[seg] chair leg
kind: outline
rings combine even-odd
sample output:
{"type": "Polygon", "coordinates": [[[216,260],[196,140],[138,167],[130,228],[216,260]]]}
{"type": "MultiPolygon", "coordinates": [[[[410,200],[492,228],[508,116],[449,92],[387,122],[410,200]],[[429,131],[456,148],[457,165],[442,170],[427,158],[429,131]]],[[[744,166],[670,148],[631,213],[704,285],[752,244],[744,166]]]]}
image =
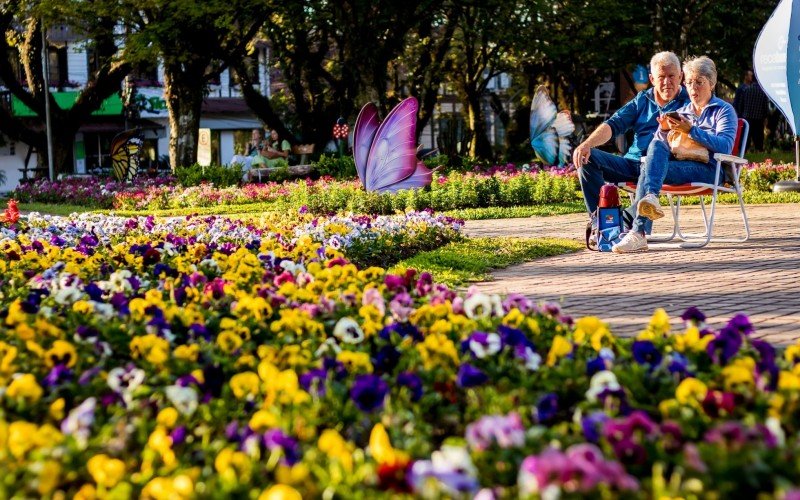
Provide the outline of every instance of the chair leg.
{"type": "Polygon", "coordinates": [[[705,238],[704,241],[696,242],[685,242],[681,244],[681,248],[701,248],[707,245],[711,241],[713,234],[713,227],[717,197],[717,191],[715,188],[712,195],[712,200],[710,214],[708,218],[706,216],[703,198],[701,196],[701,204],[704,221],[706,227],[706,231],[704,235],[700,236],[700,238],[705,238]]]}
{"type": "Polygon", "coordinates": [[[737,195],[739,203],[743,221],[745,232],[744,238],[738,239],[732,241],[739,242],[744,242],[748,240],[750,236],[749,224],[746,212],[742,194],[741,190],[737,190],[737,195]]]}
{"type": "Polygon", "coordinates": [[[658,243],[669,242],[676,238],[676,234],[680,237],[679,217],[680,201],[680,197],[678,197],[676,202],[673,202],[672,194],[667,194],[669,205],[673,218],[673,229],[671,235],[663,237],[648,237],[648,242],[658,243]]]}

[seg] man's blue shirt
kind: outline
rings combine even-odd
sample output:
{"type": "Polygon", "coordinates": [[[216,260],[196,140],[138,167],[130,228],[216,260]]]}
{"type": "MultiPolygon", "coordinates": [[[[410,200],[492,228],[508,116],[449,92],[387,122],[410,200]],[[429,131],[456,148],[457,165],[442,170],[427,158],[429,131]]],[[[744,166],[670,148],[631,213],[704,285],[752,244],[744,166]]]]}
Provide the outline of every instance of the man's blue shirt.
{"type": "Polygon", "coordinates": [[[682,85],[679,94],[671,101],[662,107],[657,104],[654,95],[654,91],[652,87],[637,94],[634,98],[619,109],[604,123],[610,125],[614,137],[633,129],[634,133],[634,138],[632,143],[624,157],[637,162],[646,151],[655,133],[659,127],[656,117],[662,113],[677,110],[690,102],[688,94],[682,85]]]}

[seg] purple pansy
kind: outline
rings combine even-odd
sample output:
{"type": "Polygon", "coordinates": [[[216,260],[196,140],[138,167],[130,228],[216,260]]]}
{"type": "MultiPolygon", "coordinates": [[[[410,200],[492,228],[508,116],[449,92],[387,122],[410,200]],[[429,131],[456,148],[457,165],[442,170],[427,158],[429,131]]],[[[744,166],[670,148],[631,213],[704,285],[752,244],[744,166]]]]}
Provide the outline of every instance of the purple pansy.
{"type": "Polygon", "coordinates": [[[370,412],[383,407],[385,397],[388,391],[388,385],[381,377],[370,374],[366,374],[357,376],[350,390],[350,397],[354,403],[361,411],[370,412]]]}
{"type": "Polygon", "coordinates": [[[480,369],[470,364],[466,363],[460,366],[457,376],[457,385],[462,388],[466,388],[475,387],[483,384],[488,381],[488,376],[480,369]]]}

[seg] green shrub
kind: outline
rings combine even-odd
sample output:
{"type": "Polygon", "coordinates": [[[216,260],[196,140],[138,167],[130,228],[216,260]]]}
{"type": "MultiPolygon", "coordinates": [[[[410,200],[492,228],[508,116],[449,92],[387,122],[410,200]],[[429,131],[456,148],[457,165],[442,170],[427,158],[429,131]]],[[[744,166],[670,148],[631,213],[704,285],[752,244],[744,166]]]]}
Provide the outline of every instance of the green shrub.
{"type": "Polygon", "coordinates": [[[353,157],[351,156],[328,156],[323,154],[318,161],[313,164],[315,169],[321,176],[330,176],[337,179],[352,179],[357,177],[357,173],[353,157]]]}
{"type": "Polygon", "coordinates": [[[749,168],[744,170],[741,175],[740,180],[745,191],[760,192],[771,192],[774,184],[779,181],[786,180],[791,180],[796,178],[796,170],[794,165],[788,164],[775,165],[769,163],[760,165],[756,168],[749,168]]]}
{"type": "Polygon", "coordinates": [[[204,182],[210,183],[217,187],[225,187],[238,185],[241,181],[243,173],[241,165],[235,164],[227,167],[214,165],[205,167],[197,164],[187,167],[177,167],[175,174],[179,183],[185,187],[196,186],[204,182]]]}

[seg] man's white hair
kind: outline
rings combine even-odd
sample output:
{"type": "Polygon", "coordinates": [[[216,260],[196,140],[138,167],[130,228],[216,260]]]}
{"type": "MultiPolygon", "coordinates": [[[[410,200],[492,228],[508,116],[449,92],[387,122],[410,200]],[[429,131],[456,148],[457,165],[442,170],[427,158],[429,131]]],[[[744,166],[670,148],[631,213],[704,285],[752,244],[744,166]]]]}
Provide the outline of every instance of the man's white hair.
{"type": "Polygon", "coordinates": [[[654,69],[661,67],[661,68],[671,66],[675,68],[680,70],[681,66],[680,61],[677,55],[670,51],[664,51],[656,54],[651,58],[650,63],[650,70],[652,74],[656,70],[654,69]]]}

